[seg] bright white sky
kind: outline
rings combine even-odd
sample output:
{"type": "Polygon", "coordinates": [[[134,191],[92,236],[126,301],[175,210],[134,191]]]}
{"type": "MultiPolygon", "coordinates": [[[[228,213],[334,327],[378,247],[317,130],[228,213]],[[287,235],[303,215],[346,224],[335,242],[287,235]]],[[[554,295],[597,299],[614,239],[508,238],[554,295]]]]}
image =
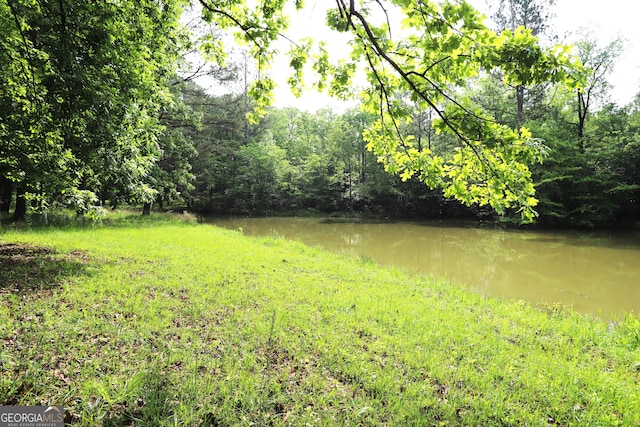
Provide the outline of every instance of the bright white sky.
{"type": "MultiPolygon", "coordinates": [[[[596,33],[603,46],[619,36],[626,40],[624,55],[619,60],[609,81],[613,84],[612,99],[622,105],[628,104],[640,90],[640,0],[557,0],[556,5],[551,11],[556,15],[554,32],[562,38],[567,34],[567,42],[571,41],[571,35],[584,26],[596,33]]],[[[316,39],[323,38],[329,41],[330,54],[346,55],[347,51],[344,42],[340,44],[331,43],[333,33],[324,26],[324,9],[334,5],[333,0],[307,0],[305,9],[293,17],[289,34],[295,40],[309,35],[316,39]]],[[[276,93],[276,106],[294,106],[301,109],[312,111],[326,106],[340,110],[344,105],[323,95],[311,92],[305,95],[300,99],[296,99],[288,90],[286,85],[288,59],[284,57],[274,68],[274,75],[280,86],[276,93]]],[[[486,0],[468,0],[477,8],[486,13],[486,0]]],[[[282,50],[287,51],[287,45],[283,44],[282,50]]]]}

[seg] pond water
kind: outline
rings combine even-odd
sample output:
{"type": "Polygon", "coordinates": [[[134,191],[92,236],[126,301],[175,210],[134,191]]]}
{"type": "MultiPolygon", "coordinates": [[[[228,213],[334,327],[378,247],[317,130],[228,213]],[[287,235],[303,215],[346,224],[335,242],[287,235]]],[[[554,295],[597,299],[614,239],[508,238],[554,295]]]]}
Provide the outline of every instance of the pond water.
{"type": "Polygon", "coordinates": [[[285,218],[212,218],[207,221],[218,226],[242,231],[247,235],[274,235],[302,242],[307,245],[319,245],[329,250],[352,256],[370,257],[380,264],[397,266],[411,272],[442,278],[480,293],[536,303],[569,305],[579,312],[596,315],[605,320],[619,319],[627,312],[640,313],[640,231],[587,233],[488,229],[444,222],[396,222],[360,223],[329,219],[285,218]]]}

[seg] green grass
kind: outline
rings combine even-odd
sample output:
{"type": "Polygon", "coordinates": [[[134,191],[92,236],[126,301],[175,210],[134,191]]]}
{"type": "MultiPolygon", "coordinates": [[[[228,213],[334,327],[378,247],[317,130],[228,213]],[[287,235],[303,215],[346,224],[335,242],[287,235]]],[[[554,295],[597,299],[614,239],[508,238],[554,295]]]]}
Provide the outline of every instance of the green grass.
{"type": "Polygon", "coordinates": [[[433,426],[533,426],[564,425],[587,426],[640,425],[640,322],[633,316],[614,326],[557,308],[539,309],[520,302],[508,302],[476,295],[453,285],[378,266],[366,259],[351,259],[282,239],[244,237],[239,233],[164,216],[141,219],[136,215],[125,215],[98,226],[4,227],[0,232],[0,404],[23,405],[46,404],[65,405],[68,423],[90,426],[362,425],[433,426]]]}

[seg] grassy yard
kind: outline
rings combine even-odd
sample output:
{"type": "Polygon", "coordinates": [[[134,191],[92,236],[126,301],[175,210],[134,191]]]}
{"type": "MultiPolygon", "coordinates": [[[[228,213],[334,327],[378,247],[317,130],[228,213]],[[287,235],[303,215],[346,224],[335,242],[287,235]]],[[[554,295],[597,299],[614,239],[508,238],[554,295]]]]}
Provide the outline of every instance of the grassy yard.
{"type": "Polygon", "coordinates": [[[634,317],[614,326],[555,307],[543,309],[479,296],[453,285],[378,266],[366,259],[351,259],[282,239],[244,237],[239,233],[170,217],[125,217],[104,225],[17,228],[5,226],[0,231],[0,405],[64,404],[68,423],[89,426],[365,425],[430,426],[592,426],[640,426],[640,321],[634,317]]]}

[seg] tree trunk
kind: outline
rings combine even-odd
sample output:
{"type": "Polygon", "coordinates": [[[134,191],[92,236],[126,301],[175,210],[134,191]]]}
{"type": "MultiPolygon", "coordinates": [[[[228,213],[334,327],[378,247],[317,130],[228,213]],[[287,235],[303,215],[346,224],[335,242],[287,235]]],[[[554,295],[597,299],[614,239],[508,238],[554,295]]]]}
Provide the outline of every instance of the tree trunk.
{"type": "Polygon", "coordinates": [[[524,86],[520,85],[516,87],[517,107],[516,122],[516,126],[518,133],[519,133],[523,123],[524,98],[524,86]]]}
{"type": "Polygon", "coordinates": [[[150,215],[151,209],[151,203],[144,203],[143,208],[142,215],[150,215]]]}
{"type": "Polygon", "coordinates": [[[348,162],[349,186],[349,209],[350,213],[353,213],[353,190],[352,173],[352,169],[351,160],[350,158],[348,162]]]}
{"type": "Polygon", "coordinates": [[[25,192],[24,188],[20,186],[16,188],[16,201],[14,213],[13,217],[14,221],[21,221],[26,219],[26,205],[25,192]]]}
{"type": "Polygon", "coordinates": [[[578,141],[578,148],[581,153],[585,153],[584,138],[584,129],[585,127],[588,109],[588,94],[586,100],[583,91],[578,91],[578,123],[577,127],[578,141]]]}
{"type": "Polygon", "coordinates": [[[0,177],[0,213],[8,214],[10,210],[10,207],[12,199],[13,187],[12,182],[8,179],[4,177],[0,177]]]}

